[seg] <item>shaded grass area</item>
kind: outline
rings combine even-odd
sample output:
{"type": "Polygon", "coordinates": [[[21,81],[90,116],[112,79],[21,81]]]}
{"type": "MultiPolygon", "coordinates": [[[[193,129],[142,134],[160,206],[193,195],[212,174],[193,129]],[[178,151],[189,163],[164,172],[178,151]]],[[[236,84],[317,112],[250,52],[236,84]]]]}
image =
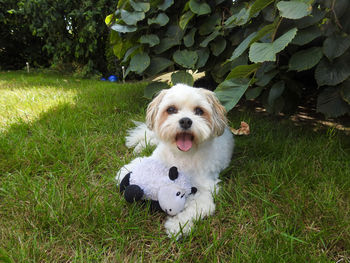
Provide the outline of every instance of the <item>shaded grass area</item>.
{"type": "Polygon", "coordinates": [[[329,262],[350,260],[350,139],[334,129],[315,131],[308,127],[296,127],[288,120],[280,121],[248,111],[235,110],[229,114],[231,124],[237,127],[242,119],[250,124],[252,132],[250,136],[236,138],[236,147],[231,165],[221,175],[221,192],[215,197],[217,210],[214,216],[198,222],[190,236],[179,241],[167,238],[163,226],[165,216],[161,214],[150,214],[148,210],[136,205],[128,205],[118,194],[113,180],[116,172],[122,165],[134,158],[132,151],[124,146],[126,129],[132,127],[132,120],[143,120],[147,101],[142,98],[144,83],[127,84],[123,85],[42,74],[29,75],[20,72],[4,73],[0,75],[0,261],[11,262],[181,262],[329,262]]]}

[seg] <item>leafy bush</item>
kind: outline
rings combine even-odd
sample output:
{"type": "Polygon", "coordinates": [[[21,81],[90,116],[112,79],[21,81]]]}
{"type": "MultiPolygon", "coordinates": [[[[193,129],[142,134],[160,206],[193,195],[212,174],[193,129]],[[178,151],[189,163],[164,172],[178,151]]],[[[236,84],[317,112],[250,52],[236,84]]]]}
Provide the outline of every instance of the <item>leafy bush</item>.
{"type": "MultiPolygon", "coordinates": [[[[25,29],[25,36],[29,35],[36,39],[40,40],[40,46],[36,45],[31,55],[43,53],[47,54],[48,63],[59,69],[70,69],[85,76],[101,72],[107,72],[107,64],[105,56],[106,43],[110,32],[104,23],[104,17],[114,10],[117,4],[114,0],[106,0],[70,1],[66,0],[62,1],[36,0],[37,1],[24,0],[16,1],[4,0],[4,9],[2,8],[3,15],[7,20],[3,20],[0,12],[0,26],[11,35],[20,39],[23,37],[22,31],[13,30],[14,26],[10,27],[11,23],[13,24],[17,21],[16,25],[25,29]]],[[[13,41],[9,41],[9,45],[15,46],[13,41]]],[[[25,43],[30,47],[32,43],[26,41],[25,43]]]]}
{"type": "Polygon", "coordinates": [[[46,52],[41,49],[45,42],[39,37],[32,35],[29,25],[23,15],[15,15],[14,9],[18,7],[16,1],[8,0],[0,1],[0,69],[4,70],[23,69],[28,61],[30,65],[38,67],[43,66],[48,66],[48,61],[51,57],[46,52]]]}
{"type": "MultiPolygon", "coordinates": [[[[270,0],[234,1],[218,0],[212,1],[190,0],[183,1],[165,0],[142,1],[132,0],[121,0],[115,13],[106,17],[106,24],[112,29],[111,38],[115,55],[127,66],[127,73],[134,72],[141,75],[152,76],[165,71],[178,71],[172,75],[172,83],[183,82],[193,85],[193,77],[185,71],[190,69],[204,71],[218,83],[216,94],[228,110],[232,109],[243,96],[249,99],[260,99],[270,113],[292,112],[300,100],[305,99],[305,93],[311,93],[317,95],[317,109],[328,117],[335,117],[350,113],[350,35],[350,19],[346,14],[350,14],[350,4],[348,0],[292,0],[288,1],[270,0]]],[[[144,92],[150,98],[154,92],[168,85],[165,83],[151,83],[144,92]]]]}

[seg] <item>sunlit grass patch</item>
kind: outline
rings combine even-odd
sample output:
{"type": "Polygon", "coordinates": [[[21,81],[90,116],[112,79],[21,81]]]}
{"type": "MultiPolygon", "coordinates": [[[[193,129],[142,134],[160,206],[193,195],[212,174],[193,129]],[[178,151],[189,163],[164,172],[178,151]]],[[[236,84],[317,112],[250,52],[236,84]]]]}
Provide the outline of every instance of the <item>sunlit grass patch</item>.
{"type": "Polygon", "coordinates": [[[0,123],[2,130],[14,123],[22,121],[25,122],[30,122],[39,118],[40,114],[44,113],[48,110],[64,103],[72,105],[74,104],[74,98],[77,94],[76,90],[57,90],[57,87],[48,86],[44,87],[22,88],[13,88],[6,89],[6,84],[0,82],[0,123]]]}

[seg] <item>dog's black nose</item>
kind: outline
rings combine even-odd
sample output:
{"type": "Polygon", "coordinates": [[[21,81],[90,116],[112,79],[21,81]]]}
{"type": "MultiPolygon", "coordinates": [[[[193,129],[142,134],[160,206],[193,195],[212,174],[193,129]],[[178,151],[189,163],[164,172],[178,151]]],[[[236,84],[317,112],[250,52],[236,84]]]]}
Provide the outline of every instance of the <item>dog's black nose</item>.
{"type": "Polygon", "coordinates": [[[190,128],[192,124],[192,120],[189,118],[186,117],[179,120],[180,127],[184,129],[188,129],[190,128]]]}

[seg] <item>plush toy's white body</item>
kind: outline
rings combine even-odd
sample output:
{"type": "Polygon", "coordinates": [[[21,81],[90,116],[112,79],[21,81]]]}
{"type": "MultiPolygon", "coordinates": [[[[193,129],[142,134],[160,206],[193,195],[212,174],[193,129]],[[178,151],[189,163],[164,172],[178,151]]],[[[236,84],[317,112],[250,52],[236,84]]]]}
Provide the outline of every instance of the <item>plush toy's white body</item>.
{"type": "Polygon", "coordinates": [[[164,165],[161,161],[147,157],[139,158],[139,163],[135,165],[129,175],[129,185],[136,185],[142,189],[143,193],[142,199],[158,201],[161,208],[169,215],[176,215],[184,209],[186,197],[193,193],[193,186],[188,176],[178,171],[176,167],[170,168],[164,165]],[[171,173],[173,173],[174,178],[172,178],[171,173]]]}
{"type": "Polygon", "coordinates": [[[173,181],[169,179],[169,171],[170,167],[166,167],[161,161],[145,157],[140,159],[140,164],[134,167],[130,175],[130,184],[135,184],[139,186],[144,192],[144,199],[158,200],[158,193],[161,187],[169,185],[175,185],[183,190],[188,189],[187,194],[191,194],[191,188],[192,186],[189,178],[183,174],[184,173],[179,172],[179,177],[173,181]]]}

